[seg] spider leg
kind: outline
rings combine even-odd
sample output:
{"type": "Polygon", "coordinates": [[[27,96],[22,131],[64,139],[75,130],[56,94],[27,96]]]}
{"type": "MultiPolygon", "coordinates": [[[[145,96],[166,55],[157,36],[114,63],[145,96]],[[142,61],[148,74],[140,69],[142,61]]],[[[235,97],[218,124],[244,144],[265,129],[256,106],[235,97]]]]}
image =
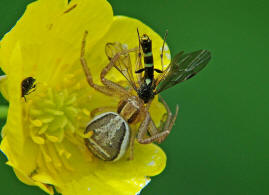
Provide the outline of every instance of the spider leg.
{"type": "Polygon", "coordinates": [[[82,66],[88,83],[91,87],[104,94],[111,96],[115,95],[115,93],[113,93],[113,91],[105,86],[101,86],[94,83],[93,80],[92,75],[89,68],[87,64],[87,62],[85,58],[85,50],[86,40],[88,32],[89,31],[85,31],[84,36],[82,42],[81,52],[80,61],[82,66]]]}
{"type": "Polygon", "coordinates": [[[151,120],[150,118],[149,111],[148,113],[147,111],[146,116],[144,120],[140,125],[139,129],[138,130],[137,137],[137,141],[142,144],[147,144],[153,142],[148,138],[144,138],[151,120]]]}
{"type": "Polygon", "coordinates": [[[145,138],[145,135],[149,127],[149,126],[151,119],[148,113],[147,116],[143,122],[142,123],[140,127],[138,132],[137,141],[142,144],[148,144],[153,142],[158,141],[164,137],[166,137],[170,132],[167,131],[161,132],[147,138],[145,138]]]}
{"type": "Polygon", "coordinates": [[[166,122],[162,130],[160,131],[165,134],[161,137],[160,138],[157,142],[160,143],[166,138],[171,131],[174,124],[176,120],[178,113],[179,108],[178,104],[176,107],[176,111],[174,115],[175,116],[173,116],[171,111],[169,107],[165,101],[161,96],[159,96],[166,109],[168,115],[166,121],[166,122]]]}
{"type": "Polygon", "coordinates": [[[100,112],[108,111],[115,110],[115,107],[111,106],[108,106],[104,107],[100,107],[93,109],[90,113],[91,117],[93,118],[94,117],[100,112]]]}
{"type": "Polygon", "coordinates": [[[119,58],[121,54],[122,56],[121,52],[119,53],[118,53],[112,58],[107,66],[105,66],[100,75],[101,82],[108,88],[111,89],[120,96],[123,94],[129,94],[127,90],[125,88],[118,84],[112,81],[105,78],[105,77],[114,66],[114,64],[119,58]]]}
{"type": "Polygon", "coordinates": [[[134,148],[135,134],[134,132],[131,132],[131,136],[129,149],[130,151],[129,152],[129,156],[128,160],[133,160],[134,158],[134,148]]]}
{"type": "Polygon", "coordinates": [[[151,136],[152,136],[158,133],[159,132],[157,127],[156,127],[154,122],[151,120],[149,126],[148,131],[151,136]]]}
{"type": "Polygon", "coordinates": [[[137,137],[138,142],[142,144],[146,144],[151,143],[156,141],[156,142],[160,143],[168,136],[171,131],[176,119],[178,112],[179,108],[177,104],[175,115],[173,116],[168,106],[165,101],[161,98],[161,100],[163,103],[167,111],[168,115],[166,122],[163,129],[160,132],[159,131],[154,123],[151,118],[148,111],[144,120],[141,124],[138,131],[138,139],[137,137]],[[149,129],[149,132],[157,132],[159,133],[154,134],[147,138],[144,138],[146,133],[149,129]]]}

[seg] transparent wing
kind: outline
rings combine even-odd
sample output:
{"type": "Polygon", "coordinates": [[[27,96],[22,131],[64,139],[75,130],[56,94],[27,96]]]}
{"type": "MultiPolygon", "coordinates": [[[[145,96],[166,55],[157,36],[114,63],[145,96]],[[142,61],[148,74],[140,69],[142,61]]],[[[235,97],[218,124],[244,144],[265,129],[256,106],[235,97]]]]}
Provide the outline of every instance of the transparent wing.
{"type": "MultiPolygon", "coordinates": [[[[143,53],[141,48],[139,47],[136,53],[135,58],[136,59],[135,66],[135,71],[141,70],[143,68],[142,61],[142,55],[143,53]]],[[[136,73],[136,77],[139,85],[141,85],[142,81],[142,74],[140,73],[136,73]]]]}
{"type": "Polygon", "coordinates": [[[209,51],[205,50],[199,50],[191,53],[183,54],[183,52],[178,53],[172,60],[169,66],[160,77],[161,78],[157,78],[156,83],[156,87],[155,94],[157,94],[164,90],[165,90],[179,83],[189,79],[195,75],[205,67],[208,63],[211,58],[211,54],[209,51]]]}
{"type": "Polygon", "coordinates": [[[119,53],[123,53],[125,54],[121,54],[116,60],[113,64],[113,65],[126,79],[133,88],[135,90],[137,90],[133,74],[132,66],[130,56],[128,52],[124,53],[125,50],[126,52],[127,50],[128,49],[124,47],[124,45],[118,42],[113,42],[115,43],[107,43],[105,47],[105,51],[107,56],[109,60],[112,60],[115,56],[115,55],[119,53]]]}

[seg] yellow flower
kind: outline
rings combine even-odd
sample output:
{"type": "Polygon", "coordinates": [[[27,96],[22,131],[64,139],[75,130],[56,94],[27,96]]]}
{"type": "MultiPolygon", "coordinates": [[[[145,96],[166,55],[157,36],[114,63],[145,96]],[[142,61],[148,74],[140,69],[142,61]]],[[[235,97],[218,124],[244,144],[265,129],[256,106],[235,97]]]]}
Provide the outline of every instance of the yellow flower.
{"type": "MultiPolygon", "coordinates": [[[[9,108],[7,121],[1,133],[3,139],[0,148],[8,158],[7,164],[13,167],[14,171],[19,179],[26,184],[39,186],[43,190],[50,194],[54,194],[53,185],[58,192],[65,195],[84,194],[113,194],[118,195],[123,194],[136,194],[150,181],[149,177],[159,174],[164,168],[166,163],[166,157],[163,151],[157,146],[153,144],[143,145],[135,143],[134,160],[129,161],[126,157],[116,162],[106,162],[98,159],[92,155],[86,147],[82,135],[87,123],[91,120],[90,111],[103,105],[116,107],[119,101],[118,99],[106,96],[92,89],[87,83],[79,60],[82,37],[86,29],[89,33],[87,40],[86,57],[89,66],[94,74],[94,81],[99,82],[99,75],[102,69],[108,62],[104,52],[104,43],[117,41],[127,44],[128,48],[135,48],[138,44],[136,30],[137,26],[141,32],[148,34],[154,42],[153,49],[156,64],[160,64],[159,56],[162,39],[148,27],[138,20],[122,16],[113,16],[112,7],[104,0],[73,0],[69,3],[65,0],[40,0],[28,5],[25,13],[12,30],[0,42],[0,66],[7,76],[0,78],[0,91],[9,102],[9,108]],[[26,96],[26,102],[21,96],[21,82],[28,77],[36,78],[36,90],[30,94],[26,96]]],[[[156,97],[151,107],[151,113],[156,124],[160,124],[161,118],[165,111],[163,105],[158,102],[156,97]]],[[[116,81],[125,81],[121,74],[115,70],[110,73],[107,78],[116,81]]],[[[165,64],[169,62],[169,49],[166,53],[165,64]]]]}

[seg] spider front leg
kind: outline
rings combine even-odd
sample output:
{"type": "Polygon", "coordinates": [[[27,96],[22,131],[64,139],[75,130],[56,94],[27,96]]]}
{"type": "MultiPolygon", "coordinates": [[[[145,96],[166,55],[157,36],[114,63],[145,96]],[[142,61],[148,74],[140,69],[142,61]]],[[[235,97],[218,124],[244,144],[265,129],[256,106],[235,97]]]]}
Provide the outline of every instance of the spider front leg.
{"type": "Polygon", "coordinates": [[[106,106],[104,107],[99,107],[94,109],[90,112],[91,118],[93,118],[98,114],[101,112],[103,113],[107,111],[107,112],[112,110],[116,110],[116,108],[112,106],[106,106]]]}
{"type": "Polygon", "coordinates": [[[151,137],[149,138],[144,138],[148,128],[151,120],[149,112],[147,110],[146,115],[146,116],[144,120],[140,125],[139,130],[138,128],[137,141],[142,144],[147,144],[153,142],[152,140],[151,142],[151,137]]]}
{"type": "MultiPolygon", "coordinates": [[[[174,117],[169,107],[165,101],[161,96],[159,96],[161,101],[162,101],[162,102],[166,109],[168,117],[167,115],[167,117],[166,122],[162,130],[160,131],[165,134],[158,140],[156,141],[159,143],[160,143],[165,140],[165,139],[169,134],[170,133],[175,122],[178,114],[179,108],[178,104],[177,106],[176,104],[176,111],[174,115],[174,117]]],[[[154,124],[155,128],[157,127],[154,124]]]]}
{"type": "Polygon", "coordinates": [[[126,50],[122,50],[114,55],[110,60],[110,58],[109,56],[110,61],[107,66],[103,69],[100,75],[101,82],[107,87],[111,89],[121,97],[123,95],[127,95],[130,93],[125,88],[118,84],[112,81],[105,78],[106,76],[111,70],[115,65],[116,63],[120,63],[120,58],[125,55],[131,53],[129,52],[134,52],[138,49],[137,48],[133,48],[133,49],[126,50]]]}
{"type": "Polygon", "coordinates": [[[101,82],[105,85],[104,86],[108,87],[110,89],[114,90],[114,93],[116,93],[120,95],[121,97],[121,94],[128,94],[128,93],[125,88],[118,84],[112,81],[105,78],[105,76],[109,73],[116,62],[120,57],[121,53],[117,53],[110,61],[108,65],[106,66],[105,66],[100,75],[101,82]]]}
{"type": "Polygon", "coordinates": [[[134,158],[134,147],[135,137],[135,133],[133,132],[131,132],[131,136],[129,150],[129,155],[128,160],[133,160],[134,158]]]}
{"type": "Polygon", "coordinates": [[[85,58],[85,52],[86,40],[88,33],[88,31],[85,31],[84,36],[82,41],[81,52],[80,61],[84,71],[88,84],[93,88],[102,93],[107,95],[112,96],[115,94],[111,89],[105,86],[101,86],[97,84],[96,85],[93,81],[92,75],[89,68],[87,64],[87,62],[85,58]]]}
{"type": "Polygon", "coordinates": [[[163,103],[167,111],[167,115],[168,114],[166,122],[163,129],[160,132],[152,120],[148,111],[146,114],[146,116],[144,120],[141,124],[139,128],[137,137],[137,141],[142,144],[146,144],[151,143],[156,141],[156,142],[160,143],[168,136],[171,131],[177,117],[178,112],[179,108],[177,104],[176,109],[175,115],[172,115],[172,114],[168,106],[165,101],[161,98],[161,100],[163,103]],[[150,127],[151,128],[152,128],[151,132],[158,132],[158,133],[147,138],[145,138],[145,136],[150,127]]]}

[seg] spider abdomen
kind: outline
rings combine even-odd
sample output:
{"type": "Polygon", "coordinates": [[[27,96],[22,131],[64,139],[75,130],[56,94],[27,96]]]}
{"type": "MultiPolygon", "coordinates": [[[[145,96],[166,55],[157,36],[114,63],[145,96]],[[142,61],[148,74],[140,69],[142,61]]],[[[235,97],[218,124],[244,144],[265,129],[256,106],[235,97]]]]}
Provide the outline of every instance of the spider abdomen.
{"type": "Polygon", "coordinates": [[[103,160],[108,161],[115,161],[121,158],[125,153],[128,147],[129,143],[130,131],[128,123],[118,114],[114,112],[107,112],[97,116],[88,124],[84,133],[87,134],[89,131],[93,131],[94,134],[89,138],[85,139],[87,147],[91,150],[92,153],[103,160]]]}

